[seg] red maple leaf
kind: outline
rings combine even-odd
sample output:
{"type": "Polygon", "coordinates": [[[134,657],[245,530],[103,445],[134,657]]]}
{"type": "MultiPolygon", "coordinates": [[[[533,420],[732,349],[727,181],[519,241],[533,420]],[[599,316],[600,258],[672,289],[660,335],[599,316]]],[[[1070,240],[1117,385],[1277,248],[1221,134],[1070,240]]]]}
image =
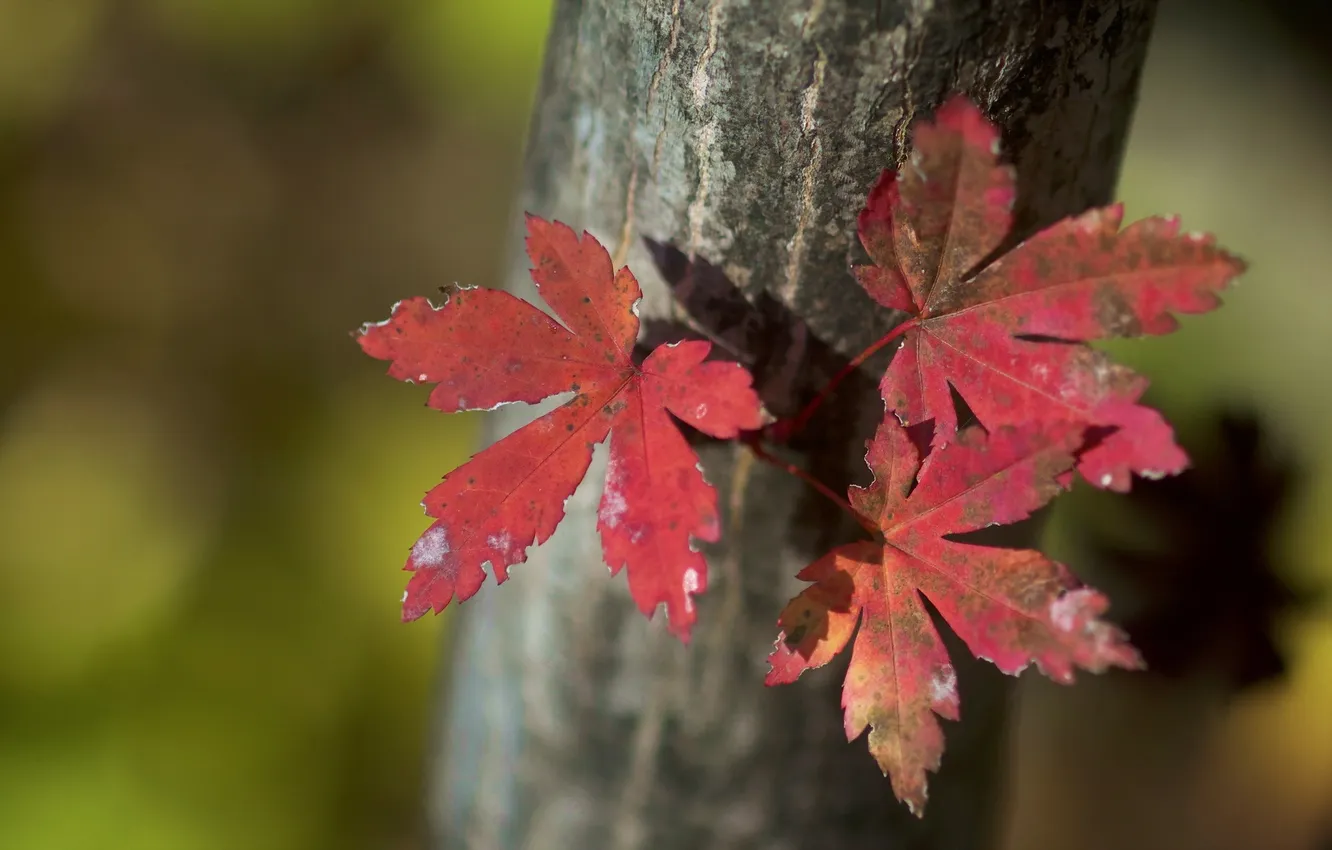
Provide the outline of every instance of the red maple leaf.
{"type": "Polygon", "coordinates": [[[952,444],[932,450],[923,464],[905,429],[890,414],[869,444],[866,461],[876,477],[868,488],[850,488],[851,505],[883,539],[840,546],[802,570],[798,578],[815,583],[792,600],[779,616],[782,633],[769,660],[768,685],[793,682],[803,671],[826,664],[843,649],[860,623],[843,691],[845,731],[850,741],[872,726],[868,745],[901,800],[920,816],[926,800],[927,771],[937,770],[945,744],[936,715],[957,721],[960,711],[955,671],[919,594],[925,594],[975,656],[991,660],[1004,673],[1015,674],[1032,662],[1055,681],[1071,682],[1075,666],[1098,672],[1110,666],[1139,667],[1140,659],[1117,628],[1096,618],[1109,604],[1099,592],[1081,586],[1066,568],[1035,551],[1002,549],[947,540],[945,536],[1022,520],[1059,493],[1058,479],[1072,468],[1082,430],[1066,422],[1001,429],[988,436],[975,426],[959,433],[952,444]]]}
{"type": "Polygon", "coordinates": [[[455,289],[438,309],[421,297],[398,303],[387,321],[362,327],[359,341],[366,354],[392,362],[388,374],[407,381],[436,383],[427,404],[445,412],[491,408],[510,402],[534,403],[558,393],[573,392],[569,401],[476,455],[426,494],[426,514],[438,518],[413,547],[405,568],[413,573],[404,598],[403,619],[410,620],[476,594],[490,566],[497,582],[506,581],[509,567],[525,561],[528,546],[546,541],[564,516],[563,505],[588,471],[594,446],[611,435],[610,456],[598,522],[605,558],[613,574],[627,566],[630,595],[648,617],[664,602],[671,630],[685,641],[696,616],[692,596],[706,588],[706,563],[691,541],[715,541],[720,537],[716,493],[704,480],[698,459],[666,412],[714,437],[729,438],[761,426],[761,408],[748,372],[737,363],[704,361],[711,345],[696,340],[658,347],[637,366],[630,357],[640,327],[635,309],[642,292],[628,268],[614,272],[607,251],[586,232],[580,240],[568,226],[529,215],[527,246],[535,285],[564,325],[527,302],[499,290],[455,289]]]}
{"type": "Polygon", "coordinates": [[[1121,230],[1122,208],[1116,204],[1059,221],[988,265],[980,266],[1008,235],[1015,192],[1015,170],[998,162],[999,135],[967,99],[956,96],[939,110],[934,121],[916,124],[909,162],[901,171],[882,174],[859,217],[859,238],[875,264],[854,268],[858,281],[880,304],[912,314],[901,346],[880,384],[885,403],[909,425],[933,419],[936,446],[952,440],[957,424],[950,383],[986,427],[1068,421],[1091,425],[1094,438],[1079,458],[1078,469],[1093,485],[1123,491],[1129,488],[1132,473],[1156,477],[1181,471],[1188,463],[1161,414],[1137,403],[1148,381],[1079,341],[1172,332],[1178,325],[1173,313],[1201,313],[1220,305],[1215,293],[1245,269],[1242,261],[1218,249],[1209,235],[1180,233],[1177,218],[1146,218],[1121,230]]]}

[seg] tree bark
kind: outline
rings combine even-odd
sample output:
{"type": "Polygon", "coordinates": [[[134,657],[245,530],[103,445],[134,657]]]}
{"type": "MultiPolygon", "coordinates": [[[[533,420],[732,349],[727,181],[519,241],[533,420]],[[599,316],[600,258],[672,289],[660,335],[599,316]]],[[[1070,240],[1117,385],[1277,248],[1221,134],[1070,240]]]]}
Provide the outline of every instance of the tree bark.
{"type": "MultiPolygon", "coordinates": [[[[1004,127],[1005,146],[1020,173],[1015,240],[1065,215],[1108,200],[1117,174],[1155,4],[1150,0],[1109,3],[1016,0],[558,0],[529,142],[521,208],[592,232],[643,284],[642,317],[686,319],[755,366],[768,408],[789,414],[836,365],[882,334],[895,317],[874,306],[846,272],[857,255],[855,217],[878,171],[901,162],[911,123],[956,90],[967,93],[1004,127]],[[766,320],[722,316],[722,301],[695,300],[687,317],[644,238],[674,246],[735,286],[766,320]]],[[[572,499],[560,529],[503,588],[488,587],[459,609],[452,675],[439,711],[429,810],[435,847],[526,850],[880,847],[976,850],[993,844],[1002,797],[1008,679],[949,644],[959,671],[964,720],[947,726],[947,751],[923,822],[897,803],[862,741],[845,742],[838,697],[844,662],[777,689],[762,685],[779,609],[801,586],[792,577],[812,557],[855,534],[854,527],[810,498],[800,481],[752,461],[743,449],[713,444],[700,450],[707,476],[718,488],[723,510],[724,543],[707,549],[711,572],[693,641],[687,648],[635,610],[621,577],[607,577],[594,527],[600,480],[598,463],[572,499]]],[[[867,477],[860,457],[883,407],[869,379],[841,395],[836,412],[816,419],[802,459],[836,488],[867,477]]],[[[530,420],[532,411],[507,408],[489,419],[492,439],[530,420]]],[[[508,285],[533,296],[516,228],[508,285]]]]}

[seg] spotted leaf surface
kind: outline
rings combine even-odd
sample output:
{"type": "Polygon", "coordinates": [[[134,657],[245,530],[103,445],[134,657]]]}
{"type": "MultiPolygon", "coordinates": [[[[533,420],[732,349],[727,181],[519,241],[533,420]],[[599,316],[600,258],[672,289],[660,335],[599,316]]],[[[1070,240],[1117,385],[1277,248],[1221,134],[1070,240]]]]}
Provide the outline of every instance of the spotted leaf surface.
{"type": "Polygon", "coordinates": [[[1148,381],[1085,344],[1085,340],[1167,333],[1177,328],[1176,314],[1202,313],[1219,305],[1217,292],[1244,270],[1243,262],[1219,249],[1210,236],[1181,232],[1177,218],[1148,218],[1122,228],[1122,208],[1116,204],[1058,222],[987,265],[985,261],[1008,236],[1016,193],[1014,169],[999,162],[999,133],[968,100],[958,97],[943,105],[933,121],[916,124],[912,150],[902,170],[882,174],[858,220],[860,239],[874,263],[853,270],[864,289],[882,305],[909,313],[915,320],[880,384],[884,401],[909,425],[933,419],[936,446],[952,441],[958,427],[950,383],[987,428],[1034,423],[1072,422],[1089,426],[1089,442],[1080,453],[1077,468],[1095,487],[1129,490],[1132,474],[1156,477],[1181,471],[1188,463],[1161,414],[1138,403],[1148,381]]]}
{"type": "Polygon", "coordinates": [[[1109,605],[1100,593],[1082,586],[1065,567],[1032,550],[1012,550],[952,541],[945,537],[1022,520],[1059,493],[1061,477],[1072,468],[1082,429],[1067,423],[998,429],[991,437],[975,427],[961,431],[949,445],[932,450],[923,464],[905,429],[890,415],[869,444],[866,461],[876,477],[870,487],[850,489],[851,506],[882,533],[880,540],[843,545],[806,567],[798,577],[813,584],[790,602],[778,618],[782,632],[769,659],[768,685],[790,683],[806,670],[826,664],[856,635],[842,700],[847,738],[853,740],[869,729],[868,748],[891,780],[896,796],[922,815],[927,797],[927,773],[938,769],[945,740],[938,718],[960,719],[955,670],[921,597],[930,601],[975,656],[990,660],[1005,673],[1015,674],[1031,663],[1057,682],[1072,682],[1075,667],[1097,672],[1113,666],[1136,668],[1141,662],[1118,628],[1097,618],[1109,605]]]}
{"type": "Polygon", "coordinates": [[[454,289],[441,307],[419,297],[398,303],[387,321],[363,327],[358,339],[365,353],[390,362],[389,374],[400,379],[435,384],[427,403],[446,412],[492,408],[508,402],[533,402],[571,391],[571,400],[474,456],[429,492],[423,505],[435,521],[412,548],[405,568],[412,572],[402,607],[405,621],[475,595],[489,570],[502,583],[511,566],[524,562],[529,547],[547,540],[564,516],[563,504],[588,472],[594,446],[610,437],[610,460],[597,525],[611,572],[627,571],[630,594],[648,617],[664,603],[671,631],[686,641],[695,618],[693,595],[706,588],[706,562],[693,544],[719,539],[716,491],[704,481],[698,458],[678,430],[672,416],[714,437],[728,438],[761,425],[761,408],[748,372],[736,363],[705,361],[711,345],[694,341],[657,348],[639,365],[631,357],[639,326],[634,309],[642,291],[627,267],[615,271],[605,249],[587,233],[580,238],[566,225],[529,216],[527,246],[538,290],[560,321],[507,292],[479,289],[454,289]]]}

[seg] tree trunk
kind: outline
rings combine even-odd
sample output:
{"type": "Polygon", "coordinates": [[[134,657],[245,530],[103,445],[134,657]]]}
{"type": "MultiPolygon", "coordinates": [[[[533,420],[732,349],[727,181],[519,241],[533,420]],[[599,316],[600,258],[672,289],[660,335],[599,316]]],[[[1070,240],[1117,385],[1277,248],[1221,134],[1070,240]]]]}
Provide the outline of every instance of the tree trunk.
{"type": "MultiPolygon", "coordinates": [[[[1106,3],[994,0],[558,0],[529,145],[521,208],[590,231],[637,273],[645,293],[642,317],[686,319],[755,368],[766,404],[778,414],[791,412],[832,369],[886,331],[894,317],[868,300],[846,271],[856,254],[855,217],[878,171],[901,161],[913,118],[928,114],[952,91],[966,92],[1000,123],[1019,174],[1018,236],[1109,198],[1115,180],[1155,5],[1152,0],[1106,3]],[[646,237],[700,261],[682,283],[669,248],[652,248],[646,237]],[[692,304],[689,317],[672,296],[671,285],[692,304]],[[729,283],[744,299],[724,298],[729,283]]],[[[742,448],[702,445],[705,474],[717,485],[723,509],[724,543],[708,550],[711,573],[692,644],[686,647],[636,612],[622,577],[608,578],[594,528],[600,479],[597,464],[569,503],[564,524],[502,588],[489,587],[459,608],[453,673],[439,711],[429,810],[435,847],[564,850],[707,848],[983,848],[993,843],[1001,804],[1009,679],[950,643],[959,671],[964,720],[946,725],[947,751],[923,822],[898,805],[864,744],[844,741],[839,692],[844,662],[772,690],[762,684],[779,610],[800,585],[792,576],[814,556],[857,532],[787,475],[754,462],[742,448]]],[[[836,487],[867,478],[861,457],[882,407],[870,378],[841,394],[835,411],[816,419],[798,460],[836,487]]],[[[514,291],[533,296],[517,231],[508,281],[514,291]]],[[[507,408],[488,419],[492,439],[531,419],[532,411],[507,408]]]]}

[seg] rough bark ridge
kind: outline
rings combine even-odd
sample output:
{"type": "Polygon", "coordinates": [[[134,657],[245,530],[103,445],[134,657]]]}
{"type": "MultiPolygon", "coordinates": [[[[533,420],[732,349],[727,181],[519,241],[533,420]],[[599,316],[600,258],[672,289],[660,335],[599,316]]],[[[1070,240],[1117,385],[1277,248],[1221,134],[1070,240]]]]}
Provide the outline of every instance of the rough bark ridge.
{"type": "MultiPolygon", "coordinates": [[[[740,356],[756,365],[767,405],[786,414],[828,368],[803,368],[818,350],[848,357],[884,331],[888,319],[850,279],[855,216],[878,170],[900,161],[910,123],[955,90],[968,93],[1004,126],[1006,147],[1020,169],[1019,234],[1110,198],[1155,6],[1152,0],[1097,4],[1041,0],[559,0],[529,143],[522,208],[590,231],[636,272],[645,290],[643,317],[682,317],[642,238],[669,244],[720,269],[750,302],[778,304],[782,320],[742,339],[740,356]]],[[[799,484],[726,446],[702,451],[707,476],[718,486],[724,513],[725,543],[709,552],[710,582],[693,642],[687,649],[636,612],[621,579],[608,579],[595,533],[596,487],[580,487],[559,530],[502,589],[488,588],[460,608],[456,663],[440,715],[430,810],[435,846],[450,848],[652,848],[915,848],[975,850],[991,843],[998,804],[1008,680],[950,645],[960,669],[964,722],[948,727],[948,747],[924,823],[907,815],[863,747],[843,740],[837,666],[782,689],[761,685],[779,609],[798,587],[791,576],[815,554],[855,533],[813,503],[799,484]]],[[[854,475],[881,404],[866,381],[861,394],[812,424],[821,444],[811,461],[837,487],[854,475]]],[[[531,413],[510,408],[491,419],[492,438],[530,419],[531,413]]],[[[516,253],[509,274],[511,288],[530,297],[526,257],[516,253]]],[[[728,338],[705,306],[697,322],[728,338]]]]}

